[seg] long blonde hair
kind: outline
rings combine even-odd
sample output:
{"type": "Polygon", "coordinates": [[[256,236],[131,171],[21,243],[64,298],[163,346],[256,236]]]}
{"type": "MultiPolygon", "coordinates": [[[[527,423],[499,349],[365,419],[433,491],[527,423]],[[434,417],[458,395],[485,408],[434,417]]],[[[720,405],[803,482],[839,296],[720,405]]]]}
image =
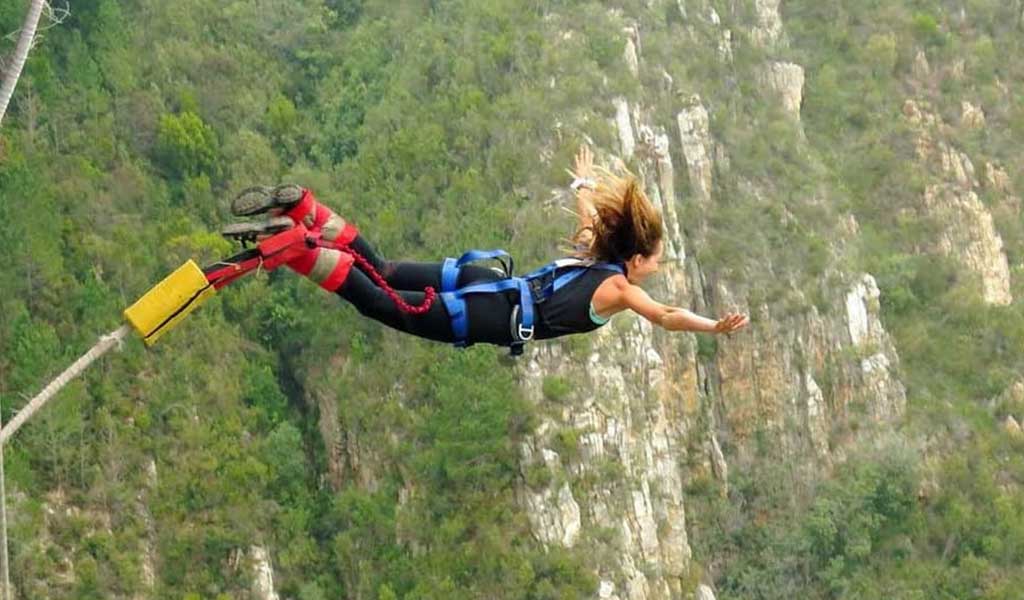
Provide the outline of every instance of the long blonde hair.
{"type": "Polygon", "coordinates": [[[622,177],[602,168],[597,168],[597,187],[588,194],[596,212],[591,226],[580,228],[573,237],[574,246],[582,256],[603,262],[625,262],[638,254],[645,257],[653,256],[663,238],[663,219],[645,194],[636,176],[627,171],[622,177]]]}

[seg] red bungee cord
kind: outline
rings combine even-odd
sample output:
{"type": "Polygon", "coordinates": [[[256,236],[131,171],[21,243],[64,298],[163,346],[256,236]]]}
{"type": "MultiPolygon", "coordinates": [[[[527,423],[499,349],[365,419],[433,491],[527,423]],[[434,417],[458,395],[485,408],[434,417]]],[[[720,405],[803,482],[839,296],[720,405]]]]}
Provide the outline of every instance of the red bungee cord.
{"type": "MultiPolygon", "coordinates": [[[[399,310],[409,314],[420,315],[429,311],[438,295],[433,287],[424,288],[425,298],[419,306],[410,305],[389,285],[385,279],[368,260],[347,244],[325,241],[318,235],[307,235],[304,242],[310,247],[318,246],[337,250],[350,254],[362,270],[369,275],[376,285],[382,289],[392,300],[399,310]]],[[[249,250],[204,269],[208,281],[216,290],[223,287],[262,265],[264,260],[256,250],[249,250]]]]}
{"type": "Polygon", "coordinates": [[[429,311],[436,297],[436,291],[432,286],[424,289],[425,297],[422,303],[417,306],[410,305],[388,284],[384,278],[367,259],[346,244],[331,244],[330,247],[350,254],[358,265],[366,272],[377,285],[386,292],[400,311],[411,314],[420,315],[429,311]]]}

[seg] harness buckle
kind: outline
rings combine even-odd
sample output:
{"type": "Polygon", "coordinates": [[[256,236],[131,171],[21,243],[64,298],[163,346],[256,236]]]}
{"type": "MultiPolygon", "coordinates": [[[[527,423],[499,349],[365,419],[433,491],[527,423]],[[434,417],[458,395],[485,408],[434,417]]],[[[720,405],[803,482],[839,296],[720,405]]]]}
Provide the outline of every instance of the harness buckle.
{"type": "Polygon", "coordinates": [[[305,244],[308,248],[315,248],[320,245],[320,239],[318,235],[311,234],[307,234],[304,240],[305,244]]]}
{"type": "Polygon", "coordinates": [[[527,342],[532,340],[534,333],[534,326],[525,327],[520,323],[521,305],[515,305],[510,316],[510,328],[513,338],[511,346],[513,350],[513,355],[517,355],[522,353],[522,348],[527,342]],[[520,351],[515,352],[516,348],[520,351]]]}
{"type": "Polygon", "coordinates": [[[551,284],[551,277],[546,276],[528,280],[528,284],[531,295],[535,304],[541,304],[547,299],[545,295],[545,289],[551,284]]]}
{"type": "Polygon", "coordinates": [[[534,333],[534,327],[532,326],[528,328],[524,327],[519,323],[517,332],[520,339],[525,342],[532,340],[534,333]]]}

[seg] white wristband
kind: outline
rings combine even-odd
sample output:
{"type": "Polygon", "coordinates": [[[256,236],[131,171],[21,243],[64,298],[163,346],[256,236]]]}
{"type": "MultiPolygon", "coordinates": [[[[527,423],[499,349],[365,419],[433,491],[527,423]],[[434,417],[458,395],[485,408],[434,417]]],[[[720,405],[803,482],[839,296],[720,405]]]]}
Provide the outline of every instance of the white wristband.
{"type": "Polygon", "coordinates": [[[580,188],[583,188],[591,190],[595,189],[596,183],[594,179],[590,178],[582,178],[578,177],[570,184],[570,188],[574,191],[579,191],[580,188]]]}

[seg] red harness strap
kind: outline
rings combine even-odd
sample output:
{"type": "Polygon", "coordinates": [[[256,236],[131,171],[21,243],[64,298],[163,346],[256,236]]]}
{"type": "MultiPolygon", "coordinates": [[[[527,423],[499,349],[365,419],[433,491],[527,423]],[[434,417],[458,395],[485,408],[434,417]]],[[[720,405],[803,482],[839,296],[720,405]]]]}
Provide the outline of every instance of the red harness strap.
{"type": "Polygon", "coordinates": [[[298,243],[306,247],[315,246],[334,249],[350,254],[361,269],[369,275],[376,285],[382,289],[402,312],[419,315],[428,312],[436,298],[436,290],[432,287],[424,288],[425,298],[419,306],[410,305],[392,288],[368,260],[345,243],[324,241],[316,234],[294,235],[301,228],[297,227],[267,240],[257,249],[250,249],[205,268],[204,273],[210,285],[218,290],[251,272],[260,268],[274,269],[282,263],[281,257],[299,249],[298,243]]]}
{"type": "Polygon", "coordinates": [[[218,290],[260,267],[264,258],[255,250],[246,250],[227,259],[204,268],[204,273],[210,285],[218,290]]]}
{"type": "Polygon", "coordinates": [[[422,303],[417,306],[410,305],[388,284],[384,278],[367,259],[346,244],[336,243],[324,243],[325,247],[331,247],[350,254],[361,269],[369,275],[376,285],[382,289],[402,312],[418,315],[423,314],[429,311],[436,297],[436,291],[432,286],[424,289],[425,297],[422,303]]]}

